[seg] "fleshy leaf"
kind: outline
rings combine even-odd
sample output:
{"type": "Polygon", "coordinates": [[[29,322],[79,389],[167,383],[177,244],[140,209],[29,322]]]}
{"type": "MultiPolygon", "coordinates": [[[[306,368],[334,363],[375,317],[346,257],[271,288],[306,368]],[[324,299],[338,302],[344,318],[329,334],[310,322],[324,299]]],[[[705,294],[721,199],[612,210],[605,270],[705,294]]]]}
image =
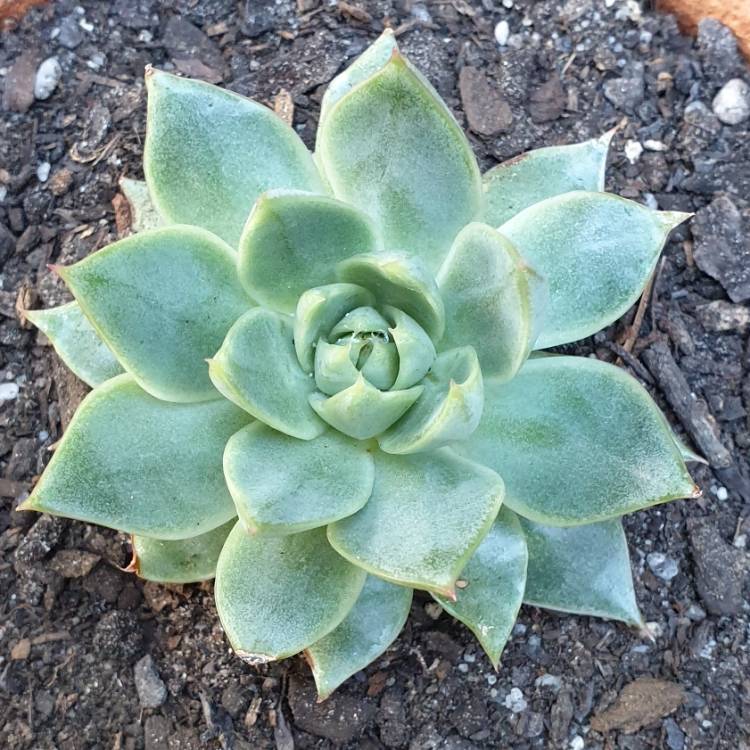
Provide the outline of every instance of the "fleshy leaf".
{"type": "Polygon", "coordinates": [[[501,226],[499,231],[511,241],[521,255],[549,284],[549,296],[544,325],[536,343],[536,348],[546,348],[577,340],[593,334],[625,313],[641,293],[671,230],[690,216],[677,212],[657,212],[637,203],[607,193],[571,192],[542,201],[526,209],[501,226]]]}
{"type": "Polygon", "coordinates": [[[529,359],[514,380],[504,383],[485,377],[485,412],[477,430],[455,449],[499,472],[506,484],[505,504],[517,513],[539,523],[557,526],[589,524],[682,497],[695,496],[696,490],[661,412],[641,384],[622,369],[590,358],[555,356],[529,359]]]}
{"type": "Polygon", "coordinates": [[[391,388],[398,389],[408,388],[420,382],[431,367],[436,357],[435,347],[430,338],[423,329],[413,318],[397,308],[384,305],[384,310],[392,326],[389,330],[390,336],[396,346],[399,356],[399,367],[397,377],[391,388]]]}
{"type": "Polygon", "coordinates": [[[337,273],[341,281],[353,283],[368,289],[372,292],[380,305],[388,305],[399,309],[411,316],[423,328],[433,341],[438,341],[442,337],[445,326],[445,309],[436,283],[432,275],[418,257],[394,253],[355,256],[339,263],[337,273]]]}
{"type": "Polygon", "coordinates": [[[361,372],[356,382],[351,386],[329,397],[316,392],[309,396],[309,403],[322,420],[341,432],[359,440],[366,440],[379,434],[392,425],[417,399],[422,392],[422,386],[415,386],[409,389],[394,391],[380,391],[366,380],[361,372]]]}
{"type": "Polygon", "coordinates": [[[368,576],[356,602],[342,622],[332,631],[306,649],[305,653],[312,670],[320,700],[324,700],[344,681],[379,657],[397,637],[408,617],[412,599],[412,589],[393,584],[374,576],[368,576]]]}
{"type": "Polygon", "coordinates": [[[437,358],[430,372],[421,382],[424,391],[411,409],[378,439],[381,449],[387,453],[402,454],[428,451],[466,438],[475,430],[481,419],[484,399],[482,374],[476,352],[471,346],[442,352],[437,358]]]}
{"type": "Polygon", "coordinates": [[[134,556],[133,567],[136,574],[144,579],[158,582],[177,583],[190,583],[212,579],[215,575],[216,567],[220,552],[229,533],[236,523],[236,518],[232,518],[229,522],[210,531],[192,538],[177,540],[161,540],[138,535],[133,536],[132,541],[134,556]]]}
{"type": "Polygon", "coordinates": [[[325,188],[311,156],[295,131],[264,106],[233,93],[199,81],[178,77],[147,67],[146,78],[148,97],[147,129],[144,156],[144,170],[151,197],[161,216],[171,222],[197,225],[209,230],[236,248],[244,225],[256,200],[262,193],[272,189],[286,188],[323,193],[325,188]]]}
{"type": "Polygon", "coordinates": [[[504,380],[512,378],[527,358],[541,329],[547,293],[546,285],[541,277],[527,265],[510,242],[498,232],[486,224],[473,223],[462,229],[438,274],[440,292],[446,308],[446,329],[442,343],[443,348],[470,344],[477,351],[484,376],[493,375],[504,380]]]}
{"type": "Polygon", "coordinates": [[[315,349],[315,381],[319,390],[328,395],[333,395],[353,385],[359,377],[359,373],[352,358],[352,347],[360,348],[364,343],[356,344],[351,343],[346,345],[330,344],[321,338],[315,349]]]}
{"type": "Polygon", "coordinates": [[[224,469],[226,480],[243,524],[249,532],[296,533],[321,526],[355,513],[367,502],[372,490],[374,470],[372,457],[366,448],[331,430],[311,441],[296,439],[256,422],[235,434],[228,443],[224,455],[224,469]]]}
{"type": "Polygon", "coordinates": [[[77,302],[72,302],[58,307],[33,311],[25,311],[24,315],[49,338],[57,353],[70,370],[88,385],[94,387],[124,371],[111,351],[99,336],[83,313],[77,302]]]}
{"type": "Polygon", "coordinates": [[[571,528],[548,527],[520,518],[527,543],[529,556],[524,603],[565,612],[617,619],[633,625],[642,625],[642,617],[636,602],[627,544],[621,521],[618,519],[571,528]]]}
{"type": "Polygon", "coordinates": [[[216,574],[215,591],[216,604],[223,627],[234,650],[247,663],[257,665],[296,654],[319,640],[341,623],[356,601],[364,584],[366,573],[339,556],[326,540],[325,529],[321,528],[291,535],[247,535],[239,522],[230,534],[220,556],[216,574]]]}
{"type": "Polygon", "coordinates": [[[389,329],[388,321],[376,310],[370,306],[363,306],[350,311],[331,329],[329,336],[331,342],[349,334],[357,335],[362,333],[369,334],[376,333],[386,337],[389,329]]]}
{"type": "Polygon", "coordinates": [[[171,226],[131,236],[108,246],[72,266],[56,268],[96,330],[123,366],[147,392],[160,399],[181,402],[199,401],[219,397],[208,376],[205,359],[216,351],[233,322],[252,305],[236,277],[233,251],[217,237],[197,227],[171,226]]]}
{"type": "Polygon", "coordinates": [[[393,342],[380,341],[376,339],[372,339],[364,343],[359,356],[359,364],[363,376],[378,389],[387,390],[393,386],[399,369],[399,359],[397,350],[393,342]]]}
{"type": "Polygon", "coordinates": [[[456,580],[467,562],[488,531],[498,512],[503,498],[503,483],[499,476],[486,467],[461,458],[447,448],[432,452],[407,456],[392,456],[379,452],[375,454],[375,481],[372,496],[364,508],[357,513],[328,527],[329,540],[339,553],[367,571],[392,582],[428,590],[452,598],[456,580]]]}
{"type": "Polygon", "coordinates": [[[133,233],[158,228],[165,224],[150,196],[146,182],[123,177],[119,182],[120,189],[127,200],[130,208],[131,229],[133,233]]]}
{"type": "Polygon", "coordinates": [[[605,170],[610,141],[615,131],[613,130],[600,137],[577,144],[546,147],[530,151],[496,166],[483,175],[485,202],[483,220],[496,228],[530,206],[546,199],[572,191],[604,191],[605,170]]]}
{"type": "Polygon", "coordinates": [[[232,326],[218,352],[209,362],[209,374],[216,388],[225,396],[253,416],[277,430],[300,439],[309,440],[321,434],[326,429],[308,403],[308,396],[315,392],[315,382],[300,367],[294,350],[292,319],[264,308],[255,308],[246,313],[232,326]]]}
{"type": "Polygon", "coordinates": [[[238,270],[241,281],[250,296],[266,307],[285,313],[293,313],[300,295],[308,289],[335,281],[334,268],[338,262],[353,255],[376,251],[380,246],[370,218],[356,208],[326,196],[299,192],[277,190],[261,195],[254,207],[239,241],[238,270]]]}
{"type": "Polygon", "coordinates": [[[383,44],[355,73],[356,86],[326,109],[317,134],[317,156],[335,195],[368,213],[382,231],[383,246],[420,254],[432,272],[436,270],[458,231],[480,213],[482,201],[481,176],[472,150],[462,130],[432,87],[407,62],[395,48],[384,65],[383,44]]]}
{"type": "Polygon", "coordinates": [[[395,36],[392,29],[386,28],[379,38],[364,51],[347,69],[333,79],[326,89],[321,106],[320,123],[324,121],[333,105],[358,85],[377,72],[388,63],[397,47],[395,36]]]}
{"type": "Polygon", "coordinates": [[[313,348],[320,337],[326,338],[331,330],[341,319],[347,313],[356,308],[373,304],[375,299],[370,292],[359,286],[353,284],[335,283],[307,290],[299,299],[294,319],[294,345],[298,360],[303,369],[310,374],[313,370],[315,353],[313,348]]]}
{"type": "Polygon", "coordinates": [[[513,628],[524,596],[528,555],[525,538],[517,516],[503,507],[491,528],[461,573],[462,587],[457,589],[455,602],[433,594],[446,611],[469,627],[479,641],[493,665],[497,669],[500,657],[513,628]]]}
{"type": "Polygon", "coordinates": [[[168,540],[188,538],[205,533],[225,523],[237,514],[222,473],[222,455],[228,438],[248,422],[247,415],[224,399],[191,404],[170,403],[156,399],[144,392],[127,373],[107,381],[89,394],[77,410],[50,462],[23,508],[72,518],[136,534],[168,540]]]}

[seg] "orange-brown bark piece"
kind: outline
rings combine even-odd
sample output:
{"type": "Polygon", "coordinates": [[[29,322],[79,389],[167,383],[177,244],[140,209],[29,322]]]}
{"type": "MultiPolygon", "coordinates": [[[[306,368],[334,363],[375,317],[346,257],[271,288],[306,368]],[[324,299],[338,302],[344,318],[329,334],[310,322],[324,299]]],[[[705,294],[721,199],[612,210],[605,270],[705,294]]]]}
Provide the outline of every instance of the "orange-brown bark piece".
{"type": "Polygon", "coordinates": [[[750,58],[750,3],[742,1],[736,2],[725,0],[657,0],[656,6],[660,11],[673,13],[684,30],[690,33],[695,33],[698,23],[702,18],[709,17],[716,18],[733,30],[745,55],[750,58]]]}
{"type": "Polygon", "coordinates": [[[30,8],[46,4],[50,0],[0,0],[0,27],[4,30],[11,27],[14,23],[20,20],[30,8]]]}

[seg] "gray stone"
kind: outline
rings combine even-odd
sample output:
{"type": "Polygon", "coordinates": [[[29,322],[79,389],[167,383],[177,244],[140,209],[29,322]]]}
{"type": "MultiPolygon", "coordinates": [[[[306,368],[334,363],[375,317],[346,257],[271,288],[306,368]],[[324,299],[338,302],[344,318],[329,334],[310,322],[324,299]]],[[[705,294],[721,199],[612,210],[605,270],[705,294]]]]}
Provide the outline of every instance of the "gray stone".
{"type": "Polygon", "coordinates": [[[638,75],[637,71],[633,76],[610,79],[603,84],[603,92],[605,97],[618,109],[629,113],[633,113],[638,105],[643,101],[644,95],[644,78],[642,72],[638,75]]]}
{"type": "Polygon", "coordinates": [[[733,32],[719,21],[713,18],[705,18],[698,24],[697,45],[704,72],[708,77],[721,84],[743,69],[743,64],[733,32]]]}
{"type": "Polygon", "coordinates": [[[743,584],[748,574],[748,557],[745,552],[734,547],[725,541],[715,526],[707,519],[691,519],[688,524],[692,552],[695,565],[695,579],[698,592],[708,612],[714,615],[737,615],[743,606],[743,584]]]}
{"type": "Polygon", "coordinates": [[[483,72],[473,67],[466,66],[461,69],[459,76],[459,89],[464,110],[471,130],[481,135],[490,136],[509,130],[512,125],[513,116],[509,105],[500,92],[500,86],[491,84],[483,72]]]}
{"type": "Polygon", "coordinates": [[[715,96],[712,103],[712,109],[722,123],[730,125],[737,125],[750,118],[750,86],[743,80],[739,78],[733,78],[726,83],[715,96]]]}
{"type": "Polygon", "coordinates": [[[157,671],[153,660],[151,656],[147,654],[136,663],[134,669],[134,678],[137,692],[140,704],[143,708],[156,708],[162,705],[166,701],[167,695],[167,690],[157,671]]]}
{"type": "Polygon", "coordinates": [[[646,559],[649,568],[657,577],[665,581],[670,581],[678,574],[679,570],[677,562],[672,558],[667,556],[660,552],[653,552],[648,554],[646,559]]]}
{"type": "Polygon", "coordinates": [[[742,302],[750,299],[750,241],[744,232],[742,214],[729,197],[720,196],[707,206],[699,210],[691,224],[691,230],[695,240],[694,253],[695,262],[702,271],[718,281],[722,285],[733,302],[742,302]]]}
{"type": "Polygon", "coordinates": [[[72,50],[76,48],[82,43],[84,38],[83,33],[78,23],[76,14],[64,17],[60,25],[59,34],[57,37],[57,41],[66,48],[72,50]]]}
{"type": "Polygon", "coordinates": [[[705,330],[715,332],[738,331],[742,333],[750,323],[750,308],[743,305],[737,305],[721,300],[717,300],[704,305],[698,306],[695,311],[698,319],[705,330]]]}
{"type": "Polygon", "coordinates": [[[36,72],[34,84],[34,95],[37,100],[45,100],[51,97],[60,80],[62,73],[62,69],[56,57],[50,57],[42,62],[36,72]]]}
{"type": "Polygon", "coordinates": [[[685,742],[685,736],[675,720],[671,718],[668,718],[662,723],[666,733],[666,740],[669,750],[683,750],[685,742]]]}

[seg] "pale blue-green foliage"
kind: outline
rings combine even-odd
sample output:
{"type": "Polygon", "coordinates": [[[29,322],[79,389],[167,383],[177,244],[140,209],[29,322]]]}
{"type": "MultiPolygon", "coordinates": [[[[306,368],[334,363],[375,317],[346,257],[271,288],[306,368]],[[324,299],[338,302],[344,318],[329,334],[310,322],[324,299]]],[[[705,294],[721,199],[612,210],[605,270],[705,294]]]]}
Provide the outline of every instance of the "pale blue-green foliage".
{"type": "Polygon", "coordinates": [[[150,580],[186,582],[216,577],[216,605],[234,651],[252,665],[305,652],[322,698],[389,648],[407,616],[413,587],[426,590],[473,631],[496,667],[522,603],[640,624],[620,515],[697,492],[683,462],[698,457],[679,442],[647,392],[624,371],[598,360],[536,354],[532,350],[573,341],[615,321],[640,294],[669,232],[685,215],[654,211],[603,192],[609,136],[531,152],[489,171],[482,180],[468,140],[432,87],[401,55],[389,30],[326,88],[314,159],[293,130],[258,103],[202,83],[150,70],[144,182],[123,180],[136,233],[59,272],[77,299],[65,307],[28,313],[72,370],[92,386],[24,507],[105,525],[133,534],[133,570],[150,580]]]}

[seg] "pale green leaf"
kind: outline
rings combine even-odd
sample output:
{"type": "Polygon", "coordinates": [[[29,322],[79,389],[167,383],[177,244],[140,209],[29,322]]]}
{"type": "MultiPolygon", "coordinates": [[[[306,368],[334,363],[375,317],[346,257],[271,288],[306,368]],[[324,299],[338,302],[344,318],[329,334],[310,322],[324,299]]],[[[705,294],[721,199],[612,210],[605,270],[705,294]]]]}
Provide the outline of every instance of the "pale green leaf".
{"type": "Polygon", "coordinates": [[[365,507],[357,513],[328,527],[329,541],[342,555],[371,573],[396,583],[429,590],[453,598],[456,580],[467,562],[484,537],[498,513],[503,498],[503,482],[497,474],[485,467],[457,456],[447,448],[432,452],[407,456],[393,456],[379,452],[375,453],[375,482],[372,495],[365,507]]]}
{"type": "Polygon", "coordinates": [[[445,309],[436,283],[433,276],[418,257],[396,253],[354,256],[340,263],[337,268],[337,274],[341,281],[353,283],[366,288],[374,294],[378,304],[395,307],[411,316],[426,332],[436,342],[442,337],[445,326],[445,309]]]}
{"type": "Polygon", "coordinates": [[[300,295],[308,289],[335,281],[334,269],[338,262],[353,255],[378,250],[379,244],[375,229],[367,215],[351,206],[326,196],[299,192],[277,190],[261,195],[255,205],[239,241],[238,269],[241,282],[252,297],[265,306],[284,313],[293,313],[300,295]]]}
{"type": "Polygon", "coordinates": [[[143,181],[122,177],[119,182],[120,189],[127,200],[130,208],[131,229],[133,233],[158,228],[165,223],[155,206],[150,196],[147,184],[143,181]]]}
{"type": "Polygon", "coordinates": [[[512,378],[527,358],[540,331],[546,305],[547,287],[542,278],[528,266],[513,245],[497,231],[485,224],[473,223],[463,229],[456,239],[438,274],[438,282],[446,310],[446,330],[441,345],[447,347],[470,345],[476,350],[485,376],[493,375],[504,380],[512,378]]]}
{"type": "Polygon", "coordinates": [[[216,351],[233,322],[252,305],[236,277],[233,251],[217,237],[199,228],[186,226],[170,226],[131,236],[108,246],[72,266],[57,269],[95,329],[123,366],[145,390],[160,399],[183,402],[204,400],[219,397],[210,380],[205,360],[216,351]]]}
{"type": "Polygon", "coordinates": [[[485,207],[482,220],[496,228],[530,206],[543,200],[572,191],[603,191],[607,156],[610,142],[615,131],[613,130],[600,137],[577,144],[540,148],[526,153],[500,164],[486,172],[483,177],[483,186],[485,197],[485,207]]]}
{"type": "Polygon", "coordinates": [[[182,78],[149,68],[146,74],[148,97],[147,129],[144,156],[144,170],[151,197],[160,214],[168,221],[200,226],[216,234],[235,248],[254,203],[263,192],[278,188],[288,188],[323,193],[325,188],[310,154],[295,132],[266,107],[233,93],[199,81],[182,78]]]}
{"type": "Polygon", "coordinates": [[[412,599],[412,589],[393,584],[374,576],[368,576],[359,597],[346,617],[334,630],[306,649],[305,653],[312,670],[320,700],[324,700],[347,679],[379,657],[397,637],[408,617],[412,599]]]}
{"type": "Polygon", "coordinates": [[[280,431],[297,438],[309,440],[318,436],[325,430],[325,425],[315,414],[308,402],[308,395],[315,393],[315,381],[300,368],[294,349],[292,319],[264,308],[254,308],[241,317],[230,329],[220,349],[208,362],[210,378],[221,393],[257,419],[280,431]]]}
{"type": "Polygon", "coordinates": [[[92,388],[124,371],[111,351],[99,336],[83,313],[77,302],[72,302],[59,307],[33,311],[25,311],[24,315],[29,320],[47,336],[58,354],[71,371],[92,388]]]}
{"type": "Polygon", "coordinates": [[[615,366],[589,358],[558,356],[529,359],[514,380],[504,384],[486,377],[484,414],[478,429],[455,449],[496,470],[506,483],[506,506],[535,522],[558,526],[589,524],[682,497],[694,496],[695,488],[673,438],[656,404],[637,380],[615,366]]]}
{"type": "Polygon", "coordinates": [[[479,641],[493,665],[497,669],[500,657],[513,628],[524,596],[528,555],[525,538],[517,516],[503,507],[491,528],[461,573],[461,587],[457,589],[455,603],[439,595],[433,595],[446,611],[469,627],[479,641]]]}
{"type": "Polygon", "coordinates": [[[329,431],[311,441],[300,440],[283,434],[257,422],[234,434],[228,443],[224,455],[224,470],[227,483],[242,522],[250,532],[296,533],[327,524],[356,512],[367,502],[372,490],[374,470],[372,457],[365,447],[357,444],[338,433],[329,431]]]}
{"type": "Polygon", "coordinates": [[[529,556],[524,603],[565,612],[617,619],[633,625],[642,625],[642,617],[636,602],[626,538],[619,519],[571,528],[548,527],[520,518],[527,542],[529,556]]]}
{"type": "Polygon", "coordinates": [[[257,665],[296,654],[319,640],[341,623],[356,601],[364,584],[366,572],[339,556],[326,540],[325,528],[315,529],[297,534],[281,536],[257,534],[253,536],[247,535],[239,522],[230,534],[220,556],[216,574],[215,591],[216,606],[224,629],[234,650],[247,663],[257,665]]]}
{"type": "Polygon", "coordinates": [[[320,123],[324,121],[333,105],[358,85],[377,72],[388,63],[397,47],[395,36],[392,29],[386,28],[378,39],[365,50],[349,67],[331,81],[325,91],[321,106],[320,123]]]}
{"type": "Polygon", "coordinates": [[[349,312],[359,307],[374,304],[374,297],[370,292],[359,286],[352,284],[336,283],[308,290],[299,299],[294,318],[294,345],[298,360],[303,369],[309,373],[313,371],[315,353],[314,348],[316,343],[321,337],[326,338],[337,323],[349,312]]]}
{"type": "Polygon", "coordinates": [[[359,372],[355,365],[359,349],[363,346],[365,342],[342,344],[330,344],[321,338],[315,349],[315,364],[314,373],[316,385],[321,392],[329,395],[333,395],[353,385],[359,377],[359,372]]]}
{"type": "Polygon", "coordinates": [[[482,202],[481,177],[471,148],[463,132],[435,91],[394,48],[388,60],[385,41],[343,85],[356,81],[357,85],[326,109],[317,134],[317,155],[335,195],[369,214],[381,230],[385,247],[416,253],[422,257],[430,269],[436,270],[459,229],[479,214],[482,202]]]}
{"type": "Polygon", "coordinates": [[[147,580],[170,583],[188,583],[208,580],[214,577],[220,552],[229,533],[236,523],[236,518],[232,518],[229,522],[210,531],[191,538],[176,540],[161,540],[138,535],[132,537],[134,557],[131,566],[137,575],[147,580]]]}
{"type": "Polygon", "coordinates": [[[387,337],[389,326],[388,322],[377,310],[370,306],[363,306],[350,311],[332,328],[329,334],[330,342],[348,335],[371,334],[378,334],[383,337],[387,337]]]}
{"type": "Polygon", "coordinates": [[[389,330],[390,337],[395,344],[399,357],[399,367],[397,377],[391,388],[398,389],[408,388],[420,382],[431,367],[436,357],[436,352],[434,344],[424,330],[413,318],[397,308],[384,305],[383,309],[392,326],[389,330]]]}
{"type": "Polygon", "coordinates": [[[548,282],[549,296],[544,325],[536,343],[536,348],[546,348],[577,340],[589,336],[620,317],[636,301],[648,279],[671,230],[690,216],[679,212],[657,212],[637,203],[607,193],[572,192],[545,200],[526,209],[501,226],[499,231],[510,240],[524,259],[548,282]]]}
{"type": "Polygon", "coordinates": [[[476,352],[471,346],[440,353],[427,376],[421,382],[424,390],[412,408],[397,422],[378,438],[381,449],[387,453],[402,454],[428,451],[466,438],[475,430],[481,419],[484,399],[482,374],[476,352]]]}
{"type": "Polygon", "coordinates": [[[380,434],[402,416],[417,399],[422,392],[422,386],[415,386],[409,389],[394,391],[381,391],[367,381],[361,373],[354,384],[329,397],[317,392],[309,396],[309,403],[322,420],[341,432],[359,440],[365,440],[380,434]]]}
{"type": "Polygon", "coordinates": [[[121,375],[100,385],[84,399],[24,508],[85,521],[131,533],[168,540],[197,536],[224,524],[237,514],[222,473],[222,458],[225,445],[230,436],[247,424],[248,416],[224,399],[190,404],[171,403],[156,399],[142,390],[130,375],[121,375]]]}
{"type": "Polygon", "coordinates": [[[385,390],[392,388],[397,376],[399,368],[399,357],[395,344],[388,341],[380,341],[376,339],[366,341],[360,351],[358,365],[363,376],[378,389],[385,390]]]}

